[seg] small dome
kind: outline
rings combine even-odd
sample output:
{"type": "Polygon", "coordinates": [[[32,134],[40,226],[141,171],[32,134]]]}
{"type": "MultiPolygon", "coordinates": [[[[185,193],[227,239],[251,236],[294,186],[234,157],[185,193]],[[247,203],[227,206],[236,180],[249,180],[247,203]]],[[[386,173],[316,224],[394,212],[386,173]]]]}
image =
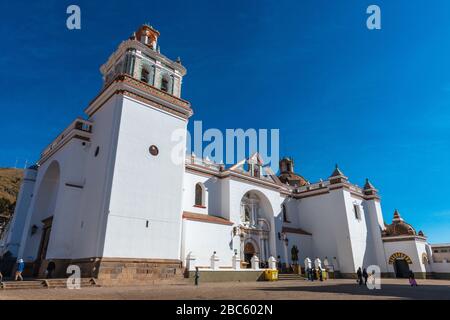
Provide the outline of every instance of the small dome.
{"type": "Polygon", "coordinates": [[[411,235],[417,235],[417,234],[414,228],[409,224],[402,219],[397,209],[394,213],[394,218],[391,224],[387,225],[386,224],[386,228],[383,233],[383,236],[392,236],[411,235]]]}
{"type": "Polygon", "coordinates": [[[287,183],[291,186],[296,186],[300,187],[308,184],[308,182],[306,179],[299,175],[292,172],[284,172],[279,175],[279,178],[282,183],[287,183]]]}
{"type": "Polygon", "coordinates": [[[308,184],[308,181],[306,179],[299,175],[294,172],[294,162],[292,158],[288,157],[284,157],[284,158],[280,160],[279,165],[280,163],[280,175],[278,176],[281,182],[285,184],[289,184],[291,186],[295,186],[300,187],[308,184]]]}

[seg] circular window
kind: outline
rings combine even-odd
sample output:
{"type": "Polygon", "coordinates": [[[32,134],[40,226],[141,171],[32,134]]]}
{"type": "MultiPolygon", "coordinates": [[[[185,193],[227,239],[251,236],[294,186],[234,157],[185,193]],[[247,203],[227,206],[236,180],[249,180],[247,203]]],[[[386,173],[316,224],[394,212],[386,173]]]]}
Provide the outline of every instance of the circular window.
{"type": "Polygon", "coordinates": [[[158,148],[154,145],[152,145],[151,147],[150,145],[149,151],[151,155],[156,156],[157,156],[159,152],[158,148]]]}

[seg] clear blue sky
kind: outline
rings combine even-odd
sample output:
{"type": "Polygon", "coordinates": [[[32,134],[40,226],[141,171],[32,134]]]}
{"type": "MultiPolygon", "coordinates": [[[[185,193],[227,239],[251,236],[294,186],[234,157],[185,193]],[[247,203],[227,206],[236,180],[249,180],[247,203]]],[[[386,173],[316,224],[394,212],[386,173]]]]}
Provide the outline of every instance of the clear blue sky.
{"type": "Polygon", "coordinates": [[[390,223],[394,209],[398,208],[405,219],[429,236],[430,242],[450,242],[450,104],[450,1],[316,1],[77,1],[1,1],[0,10],[0,73],[2,136],[0,147],[0,167],[14,166],[15,162],[36,161],[41,150],[84,109],[101,88],[101,77],[98,68],[109,56],[141,23],[148,21],[161,32],[160,43],[162,53],[173,59],[180,55],[189,72],[184,80],[183,97],[192,103],[196,115],[190,120],[202,120],[205,128],[280,128],[281,154],[295,157],[297,171],[312,181],[329,177],[336,162],[353,183],[362,185],[367,176],[380,191],[385,219],[390,223]],[[382,13],[382,31],[369,31],[366,27],[366,7],[371,4],[380,5],[382,13]],[[82,12],[82,29],[76,32],[66,29],[66,7],[78,3],[82,12]]]}

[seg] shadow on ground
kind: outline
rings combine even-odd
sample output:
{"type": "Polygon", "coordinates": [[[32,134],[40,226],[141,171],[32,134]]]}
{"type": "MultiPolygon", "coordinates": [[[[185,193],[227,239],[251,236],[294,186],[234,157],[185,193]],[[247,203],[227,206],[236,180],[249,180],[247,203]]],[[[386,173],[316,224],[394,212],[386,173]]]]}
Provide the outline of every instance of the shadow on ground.
{"type": "Polygon", "coordinates": [[[259,288],[255,290],[262,290],[268,292],[299,292],[297,293],[305,292],[343,294],[363,296],[369,297],[374,296],[378,298],[390,298],[394,297],[402,299],[419,299],[442,300],[450,300],[450,285],[420,285],[416,287],[412,287],[406,284],[382,284],[379,290],[371,290],[364,286],[360,286],[356,284],[337,284],[329,285],[320,283],[316,285],[310,283],[309,285],[297,286],[281,286],[269,288],[259,288]]]}

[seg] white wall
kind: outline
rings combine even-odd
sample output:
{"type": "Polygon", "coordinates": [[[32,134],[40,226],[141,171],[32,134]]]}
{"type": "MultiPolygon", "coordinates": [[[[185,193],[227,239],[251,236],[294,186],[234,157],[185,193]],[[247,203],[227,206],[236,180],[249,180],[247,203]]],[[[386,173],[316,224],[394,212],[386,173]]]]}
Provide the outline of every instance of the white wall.
{"type": "MultiPolygon", "coordinates": [[[[422,254],[426,252],[426,242],[417,240],[410,240],[406,241],[398,241],[384,242],[384,244],[386,259],[388,262],[391,255],[397,252],[400,252],[405,254],[411,258],[412,264],[409,265],[410,270],[414,272],[426,272],[426,268],[422,261],[422,254]]],[[[387,264],[388,272],[395,273],[394,266],[393,264],[387,264]]]]}
{"type": "Polygon", "coordinates": [[[73,257],[73,245],[78,244],[76,236],[76,223],[80,206],[81,198],[81,190],[66,185],[66,183],[81,185],[84,183],[84,170],[86,157],[89,151],[89,146],[85,144],[80,139],[72,139],[47,160],[39,167],[32,199],[28,213],[24,231],[22,238],[22,247],[19,251],[19,255],[27,261],[31,261],[36,259],[42,235],[42,220],[47,218],[53,216],[53,222],[47,252],[47,258],[69,258],[73,257]],[[32,236],[30,229],[34,224],[38,227],[37,232],[32,236]],[[55,172],[59,172],[57,177],[51,174],[48,174],[47,169],[51,169],[55,172]],[[51,184],[43,182],[46,177],[56,181],[51,184]]]}
{"type": "Polygon", "coordinates": [[[383,243],[381,238],[382,234],[382,230],[384,227],[384,222],[380,202],[377,200],[367,200],[363,202],[364,211],[366,220],[368,224],[368,242],[372,244],[367,246],[372,252],[372,256],[374,260],[366,263],[365,266],[372,264],[378,265],[382,272],[387,272],[387,263],[385,255],[383,243]]]}
{"type": "Polygon", "coordinates": [[[124,96],[116,156],[115,161],[107,226],[103,255],[107,257],[174,259],[180,259],[181,233],[182,196],[183,181],[185,169],[183,149],[179,163],[175,163],[172,158],[172,150],[180,145],[180,141],[172,141],[172,134],[175,129],[183,134],[181,144],[185,146],[186,132],[186,121],[124,96]],[[150,145],[156,145],[159,149],[159,156],[152,156],[149,152],[150,145]]]}
{"type": "Polygon", "coordinates": [[[354,265],[354,259],[350,240],[347,208],[345,191],[341,188],[327,193],[297,200],[300,225],[306,231],[312,233],[312,240],[311,259],[317,257],[321,258],[328,257],[330,264],[333,260],[333,256],[337,258],[339,271],[346,273],[351,273],[355,272],[354,265]]]}
{"type": "Polygon", "coordinates": [[[218,265],[221,266],[232,267],[232,256],[234,255],[234,251],[230,246],[230,242],[232,239],[232,226],[212,223],[183,220],[183,224],[184,250],[182,258],[185,266],[187,255],[191,252],[196,256],[196,266],[202,266],[206,267],[210,266],[210,258],[214,251],[215,251],[220,260],[218,265]]]}
{"type": "Polygon", "coordinates": [[[182,201],[183,199],[183,211],[191,212],[196,213],[203,214],[207,214],[210,208],[209,201],[210,197],[216,197],[220,196],[217,193],[211,192],[210,187],[211,183],[218,183],[216,179],[202,175],[189,172],[186,172],[184,176],[182,201]],[[205,189],[205,197],[204,202],[205,208],[195,206],[195,187],[197,183],[202,183],[205,189]]]}

